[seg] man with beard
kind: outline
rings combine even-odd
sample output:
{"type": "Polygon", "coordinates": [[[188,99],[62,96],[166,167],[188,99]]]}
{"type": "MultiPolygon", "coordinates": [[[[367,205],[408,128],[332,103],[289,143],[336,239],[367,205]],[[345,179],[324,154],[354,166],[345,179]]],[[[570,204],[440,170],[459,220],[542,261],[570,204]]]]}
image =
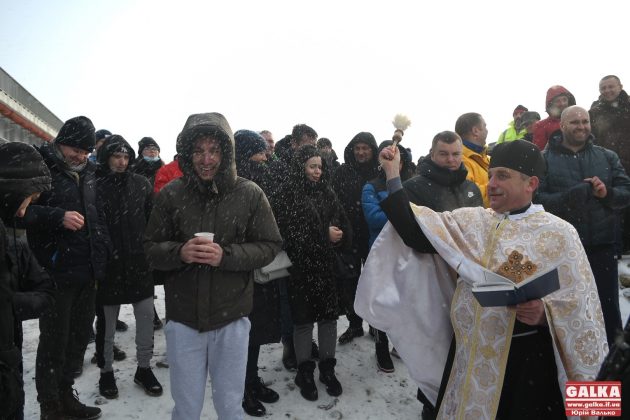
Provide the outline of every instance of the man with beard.
{"type": "Polygon", "coordinates": [[[576,104],[575,96],[564,87],[559,85],[554,85],[548,89],[546,97],[545,108],[549,116],[545,119],[538,122],[534,125],[533,132],[533,143],[542,151],[545,147],[551,136],[560,130],[560,118],[561,114],[568,106],[572,106],[576,104]]]}
{"type": "Polygon", "coordinates": [[[553,136],[543,154],[547,162],[548,170],[547,176],[542,179],[535,201],[543,205],[547,211],[566,220],[574,226],[585,249],[596,282],[603,313],[608,343],[612,345],[616,333],[622,329],[619,300],[618,271],[615,248],[616,212],[630,205],[630,181],[616,153],[594,144],[595,139],[591,133],[589,114],[586,110],[577,106],[570,106],[563,111],[560,122],[561,132],[553,136]]]}
{"type": "Polygon", "coordinates": [[[178,160],[184,176],[168,183],[157,196],[145,233],[145,249],[149,263],[153,269],[167,271],[164,285],[167,319],[165,329],[170,375],[170,390],[175,403],[171,419],[199,419],[202,411],[207,378],[211,378],[214,407],[220,419],[243,419],[242,403],[245,380],[250,324],[248,318],[253,306],[253,270],[269,264],[280,250],[282,240],[269,204],[262,190],[254,183],[237,176],[233,133],[225,117],[217,112],[190,115],[177,139],[178,160]]]}
{"type": "Polygon", "coordinates": [[[40,318],[40,337],[36,362],[36,384],[42,419],[55,419],[65,417],[88,419],[100,417],[100,408],[84,406],[73,393],[75,367],[82,365],[94,314],[95,285],[105,271],[109,239],[96,198],[95,165],[87,159],[95,144],[95,130],[91,121],[82,115],[66,121],[53,142],[44,144],[39,150],[52,175],[52,189],[42,193],[37,203],[29,207],[24,218],[29,244],[40,264],[50,272],[58,288],[56,301],[52,310],[40,318]]]}
{"type": "Polygon", "coordinates": [[[353,305],[362,262],[366,259],[369,252],[369,229],[365,219],[361,203],[363,186],[378,175],[378,163],[377,158],[378,148],[374,136],[368,132],[360,132],[349,142],[344,151],[344,163],[334,172],[332,182],[333,189],[341,202],[352,227],[352,246],[350,251],[339,252],[339,263],[336,274],[340,277],[343,309],[346,313],[349,323],[349,327],[339,338],[339,344],[347,344],[357,337],[363,336],[364,332],[362,324],[363,320],[354,312],[353,305]]]}

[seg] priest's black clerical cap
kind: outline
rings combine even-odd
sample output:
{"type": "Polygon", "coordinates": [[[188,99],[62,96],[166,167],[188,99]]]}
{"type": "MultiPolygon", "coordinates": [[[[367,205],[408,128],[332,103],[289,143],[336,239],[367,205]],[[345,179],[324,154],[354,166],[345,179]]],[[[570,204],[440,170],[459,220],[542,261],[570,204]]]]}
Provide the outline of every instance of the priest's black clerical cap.
{"type": "Polygon", "coordinates": [[[547,165],[538,147],[532,143],[525,140],[513,140],[515,141],[504,142],[497,145],[493,148],[490,163],[490,168],[499,167],[504,167],[512,169],[522,173],[528,176],[536,176],[540,178],[546,174],[547,165]]]}

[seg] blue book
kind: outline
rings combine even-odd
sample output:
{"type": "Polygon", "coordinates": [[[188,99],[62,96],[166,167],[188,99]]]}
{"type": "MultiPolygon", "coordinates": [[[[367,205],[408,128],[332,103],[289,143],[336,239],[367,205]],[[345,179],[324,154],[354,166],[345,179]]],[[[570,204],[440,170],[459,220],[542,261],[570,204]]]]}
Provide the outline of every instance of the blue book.
{"type": "Polygon", "coordinates": [[[539,299],[559,289],[560,286],[557,266],[547,271],[540,273],[536,273],[520,283],[516,283],[509,279],[484,268],[483,273],[484,278],[473,285],[472,292],[480,305],[484,307],[510,306],[536,299],[539,299]]]}

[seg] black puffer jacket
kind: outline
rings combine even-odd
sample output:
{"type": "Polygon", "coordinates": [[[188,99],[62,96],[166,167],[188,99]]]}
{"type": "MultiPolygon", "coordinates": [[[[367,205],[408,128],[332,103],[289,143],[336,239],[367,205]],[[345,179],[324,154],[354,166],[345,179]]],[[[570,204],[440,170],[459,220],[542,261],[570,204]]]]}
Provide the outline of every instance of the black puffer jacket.
{"type": "Polygon", "coordinates": [[[339,298],[333,271],[336,260],[334,248],[341,247],[348,248],[351,243],[351,228],[339,201],[330,187],[327,172],[324,167],[322,178],[316,183],[308,180],[305,175],[304,164],[310,157],[320,156],[316,148],[309,145],[298,149],[291,166],[290,181],[282,187],[286,205],[277,214],[278,224],[285,242],[285,247],[293,266],[289,269],[291,276],[289,283],[289,298],[293,322],[297,325],[338,318],[339,310],[339,298]],[[343,232],[343,240],[338,244],[332,244],[329,239],[329,226],[338,226],[343,232]]]}
{"type": "Polygon", "coordinates": [[[615,210],[630,206],[630,181],[623,168],[616,153],[593,144],[593,135],[587,142],[584,148],[575,153],[562,145],[562,134],[558,133],[551,138],[543,154],[547,162],[548,172],[546,176],[541,182],[534,201],[543,205],[545,210],[571,223],[576,229],[584,246],[587,247],[613,244],[615,240],[615,210]],[[591,184],[583,180],[595,176],[599,177],[607,187],[607,196],[602,199],[595,197],[592,192],[591,184]]]}
{"type": "Polygon", "coordinates": [[[109,238],[101,210],[97,207],[96,192],[95,163],[88,161],[84,169],[77,174],[64,170],[64,166],[53,150],[54,144],[46,143],[39,150],[52,175],[52,189],[42,193],[36,205],[29,206],[24,219],[27,230],[29,244],[40,264],[51,273],[59,288],[64,288],[71,284],[90,282],[103,277],[108,256],[109,238]],[[76,232],[63,227],[63,219],[66,211],[76,211],[83,215],[85,222],[84,227],[76,232]]]}
{"type": "Polygon", "coordinates": [[[99,150],[97,176],[97,194],[103,209],[105,219],[111,240],[113,257],[108,261],[105,278],[98,283],[97,300],[102,305],[114,305],[135,303],[152,296],[154,291],[153,280],[146,258],[143,245],[143,236],[152,205],[152,188],[147,179],[128,170],[122,173],[115,173],[110,170],[108,164],[109,157],[123,145],[133,160],[133,150],[126,140],[117,134],[107,138],[99,150]]]}
{"type": "Polygon", "coordinates": [[[378,173],[378,150],[375,138],[372,134],[365,132],[360,132],[347,145],[344,151],[344,157],[345,163],[335,170],[332,181],[332,187],[340,201],[345,212],[351,224],[353,232],[352,244],[353,252],[361,258],[366,260],[369,250],[369,230],[364,216],[361,202],[363,187],[365,183],[377,177],[378,173]],[[373,152],[372,160],[366,163],[358,163],[354,156],[353,149],[354,145],[361,142],[369,145],[373,152]]]}
{"type": "Polygon", "coordinates": [[[611,150],[618,154],[622,165],[626,171],[630,171],[630,99],[625,91],[622,90],[616,102],[618,106],[614,106],[600,97],[598,100],[593,103],[589,112],[591,120],[592,132],[595,138],[595,144],[611,150]]]}
{"type": "Polygon", "coordinates": [[[164,162],[160,159],[156,161],[147,161],[140,155],[135,161],[130,169],[131,172],[138,174],[144,177],[149,181],[151,186],[153,186],[155,182],[155,178],[158,170],[163,166],[164,166],[164,162]]]}
{"type": "Polygon", "coordinates": [[[455,170],[439,167],[428,157],[420,162],[418,169],[419,176],[410,179],[403,184],[410,201],[415,204],[427,207],[437,212],[448,211],[463,207],[470,207],[483,206],[483,201],[479,189],[475,183],[466,179],[467,173],[466,167],[462,163],[459,169],[455,170]]]}

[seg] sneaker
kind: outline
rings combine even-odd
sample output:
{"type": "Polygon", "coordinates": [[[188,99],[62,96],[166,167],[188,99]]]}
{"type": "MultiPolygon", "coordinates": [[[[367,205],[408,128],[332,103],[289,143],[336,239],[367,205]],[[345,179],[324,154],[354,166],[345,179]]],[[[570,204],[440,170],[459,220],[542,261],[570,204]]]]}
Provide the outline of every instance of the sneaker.
{"type": "Polygon", "coordinates": [[[78,394],[75,389],[69,388],[62,392],[60,398],[61,408],[60,410],[61,418],[69,418],[85,420],[93,420],[101,417],[101,409],[97,407],[93,407],[87,406],[79,401],[78,394]]]}
{"type": "Polygon", "coordinates": [[[116,322],[116,331],[120,332],[124,332],[128,330],[128,326],[125,322],[118,320],[116,322]]]}
{"type": "Polygon", "coordinates": [[[354,327],[349,327],[339,338],[338,340],[339,344],[346,344],[351,342],[354,338],[363,336],[364,332],[362,327],[352,328],[354,327]]]}
{"type": "Polygon", "coordinates": [[[376,343],[376,360],[378,369],[383,372],[388,373],[392,373],[395,369],[391,358],[389,352],[388,343],[376,343]]]}
{"type": "Polygon", "coordinates": [[[115,379],[113,371],[107,372],[101,372],[99,382],[99,393],[103,396],[108,399],[113,399],[118,397],[118,390],[115,379]]]}
{"type": "Polygon", "coordinates": [[[134,382],[142,387],[148,395],[153,396],[159,396],[163,394],[163,389],[161,385],[157,379],[152,372],[151,368],[142,368],[138,367],[134,377],[134,382]]]}

